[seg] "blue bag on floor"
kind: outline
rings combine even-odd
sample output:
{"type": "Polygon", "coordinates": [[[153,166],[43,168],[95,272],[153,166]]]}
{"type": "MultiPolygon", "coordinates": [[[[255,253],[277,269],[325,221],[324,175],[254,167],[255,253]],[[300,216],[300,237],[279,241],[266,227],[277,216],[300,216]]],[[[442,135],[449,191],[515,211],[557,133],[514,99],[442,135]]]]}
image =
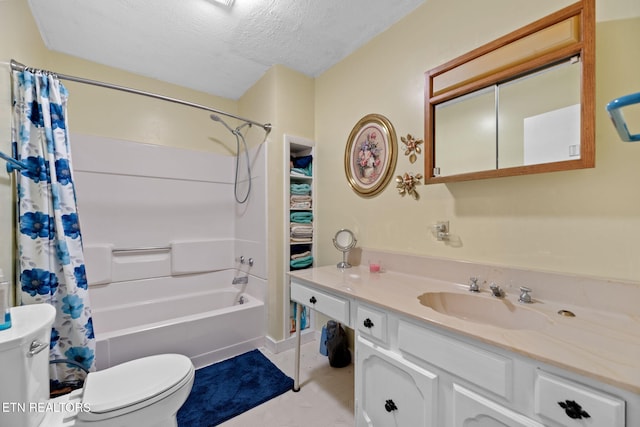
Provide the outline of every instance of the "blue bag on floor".
{"type": "Polygon", "coordinates": [[[323,326],[322,329],[321,336],[320,340],[319,353],[325,356],[328,356],[327,347],[326,348],[327,331],[326,326],[323,326]]]}

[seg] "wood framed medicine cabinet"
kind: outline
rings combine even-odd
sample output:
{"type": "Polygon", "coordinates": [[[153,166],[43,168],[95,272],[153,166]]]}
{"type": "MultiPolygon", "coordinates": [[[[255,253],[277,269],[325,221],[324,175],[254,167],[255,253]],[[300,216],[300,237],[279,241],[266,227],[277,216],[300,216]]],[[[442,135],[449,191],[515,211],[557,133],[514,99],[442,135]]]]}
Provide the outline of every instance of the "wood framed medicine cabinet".
{"type": "Polygon", "coordinates": [[[427,152],[425,158],[425,183],[430,184],[529,174],[595,167],[595,0],[582,0],[448,62],[425,73],[425,135],[427,152]]]}

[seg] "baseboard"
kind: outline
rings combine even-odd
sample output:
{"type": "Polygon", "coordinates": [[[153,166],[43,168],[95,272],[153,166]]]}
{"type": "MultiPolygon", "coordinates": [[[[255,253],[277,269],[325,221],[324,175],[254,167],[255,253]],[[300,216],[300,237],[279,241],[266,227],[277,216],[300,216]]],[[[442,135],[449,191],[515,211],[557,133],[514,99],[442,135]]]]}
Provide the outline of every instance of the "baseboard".
{"type": "MultiPolygon", "coordinates": [[[[296,337],[297,336],[293,335],[285,340],[275,341],[272,337],[268,336],[265,337],[265,348],[272,353],[276,354],[284,351],[289,350],[294,348],[296,344],[296,337]]],[[[312,341],[319,341],[322,332],[309,329],[302,331],[301,342],[303,345],[312,341]]]]}
{"type": "Polygon", "coordinates": [[[196,369],[202,368],[229,358],[234,357],[257,348],[264,346],[265,338],[263,337],[256,337],[256,338],[232,345],[228,347],[211,352],[196,356],[191,358],[193,364],[196,369]]]}

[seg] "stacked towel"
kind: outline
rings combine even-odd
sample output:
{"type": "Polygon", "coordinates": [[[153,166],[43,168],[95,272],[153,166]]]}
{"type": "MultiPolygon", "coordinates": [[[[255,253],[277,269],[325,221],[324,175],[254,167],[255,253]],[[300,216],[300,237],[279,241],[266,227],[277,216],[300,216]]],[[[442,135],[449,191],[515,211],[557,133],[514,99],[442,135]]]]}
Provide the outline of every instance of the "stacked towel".
{"type": "Polygon", "coordinates": [[[313,261],[313,257],[309,255],[309,256],[302,257],[290,260],[290,265],[292,269],[299,269],[308,267],[312,265],[313,261]]]}
{"type": "Polygon", "coordinates": [[[310,156],[306,156],[291,158],[291,174],[301,176],[312,176],[312,156],[308,155],[310,156]]]}
{"type": "Polygon", "coordinates": [[[290,205],[291,209],[311,209],[312,198],[308,195],[292,195],[290,198],[290,205]]]}
{"type": "Polygon", "coordinates": [[[313,234],[312,226],[308,225],[297,225],[291,227],[291,233],[290,231],[291,241],[298,242],[311,242],[313,234]]]}
{"type": "Polygon", "coordinates": [[[293,222],[297,223],[308,224],[312,222],[313,218],[313,214],[310,212],[291,212],[290,215],[290,220],[293,224],[293,222]]]}
{"type": "Polygon", "coordinates": [[[291,183],[290,186],[290,193],[293,195],[310,195],[311,191],[311,185],[307,183],[291,183]]]}
{"type": "Polygon", "coordinates": [[[293,254],[291,255],[291,259],[293,260],[309,256],[311,255],[311,251],[307,250],[300,253],[293,254]]]}

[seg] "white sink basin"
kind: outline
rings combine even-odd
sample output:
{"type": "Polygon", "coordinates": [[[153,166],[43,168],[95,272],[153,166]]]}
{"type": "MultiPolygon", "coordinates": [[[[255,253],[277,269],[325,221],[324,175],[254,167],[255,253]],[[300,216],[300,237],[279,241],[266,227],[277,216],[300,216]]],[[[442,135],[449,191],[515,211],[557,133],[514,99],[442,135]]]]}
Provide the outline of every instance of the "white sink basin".
{"type": "Polygon", "coordinates": [[[545,315],[519,303],[515,304],[506,298],[497,298],[484,294],[445,292],[427,292],[418,297],[421,304],[443,314],[451,316],[472,322],[487,324],[507,329],[542,329],[550,323],[545,315]]]}

